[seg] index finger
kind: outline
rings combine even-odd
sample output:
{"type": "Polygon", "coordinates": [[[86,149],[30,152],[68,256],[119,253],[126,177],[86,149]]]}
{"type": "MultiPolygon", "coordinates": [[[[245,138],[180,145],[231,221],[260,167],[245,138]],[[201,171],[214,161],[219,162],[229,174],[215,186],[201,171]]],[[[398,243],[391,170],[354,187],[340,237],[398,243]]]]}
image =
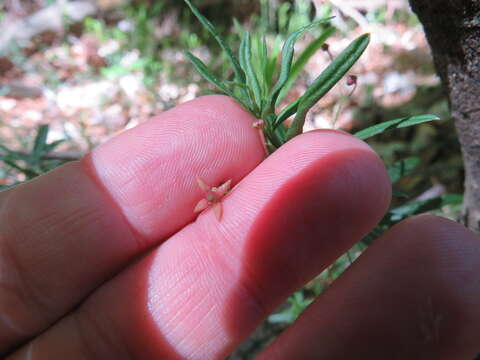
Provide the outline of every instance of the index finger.
{"type": "Polygon", "coordinates": [[[193,209],[202,194],[196,183],[197,175],[214,185],[231,177],[235,183],[251,171],[263,158],[263,149],[256,130],[251,126],[254,119],[231,99],[221,96],[211,96],[197,99],[166,112],[146,123],[122,134],[96,149],[84,159],[57,169],[27,184],[0,194],[0,353],[42,331],[76,305],[88,294],[152,245],[159,243],[194,219],[193,209]]]}

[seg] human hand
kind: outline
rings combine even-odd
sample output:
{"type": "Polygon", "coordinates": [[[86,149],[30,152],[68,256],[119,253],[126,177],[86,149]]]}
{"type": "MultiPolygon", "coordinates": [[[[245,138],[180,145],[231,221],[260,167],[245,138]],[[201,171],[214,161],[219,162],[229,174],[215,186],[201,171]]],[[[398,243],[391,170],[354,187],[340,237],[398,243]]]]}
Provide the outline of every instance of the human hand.
{"type": "MultiPolygon", "coordinates": [[[[382,163],[366,144],[347,134],[331,131],[316,131],[296,137],[264,161],[264,150],[249,114],[227,97],[209,96],[181,105],[105,143],[79,162],[70,163],[17,188],[0,193],[0,354],[11,353],[6,359],[222,359],[238,345],[284,300],[365,235],[381,218],[390,200],[390,184],[382,163]],[[195,181],[198,175],[214,186],[232,178],[235,188],[223,200],[223,217],[220,222],[209,209],[196,218],[193,209],[203,194],[195,181]]],[[[282,334],[258,359],[472,359],[479,350],[480,316],[480,240],[458,224],[428,215],[404,221],[375,242],[355,264],[308,308],[295,324],[282,334]]]]}

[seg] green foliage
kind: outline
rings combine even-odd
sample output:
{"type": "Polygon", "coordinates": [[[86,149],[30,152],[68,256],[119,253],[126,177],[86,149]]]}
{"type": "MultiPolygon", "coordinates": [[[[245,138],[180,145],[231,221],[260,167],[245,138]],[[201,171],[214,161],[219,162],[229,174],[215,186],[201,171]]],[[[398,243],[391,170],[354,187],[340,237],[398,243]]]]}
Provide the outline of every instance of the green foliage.
{"type": "Polygon", "coordinates": [[[294,293],[287,301],[288,307],[283,311],[269,316],[268,321],[271,323],[292,323],[298,318],[308,305],[312,303],[313,299],[305,297],[305,290],[301,290],[294,293]]]}
{"type": "Polygon", "coordinates": [[[398,161],[392,164],[387,170],[392,184],[394,185],[402,178],[412,173],[413,170],[417,167],[421,160],[417,157],[410,157],[405,159],[398,161]]]}
{"type": "Polygon", "coordinates": [[[354,134],[354,135],[362,140],[365,140],[377,135],[384,133],[385,131],[394,127],[398,128],[402,128],[412,126],[431,121],[440,120],[440,118],[434,115],[426,114],[424,115],[420,115],[401,118],[387,121],[370,127],[360,131],[354,134]]]}
{"type": "Polygon", "coordinates": [[[445,206],[453,206],[460,205],[463,201],[463,195],[457,194],[444,194],[444,195],[424,200],[417,200],[408,202],[398,207],[390,209],[376,228],[371,231],[362,241],[364,244],[369,245],[377,238],[393,226],[406,218],[424,213],[437,211],[445,206]]]}
{"type": "MultiPolygon", "coordinates": [[[[271,153],[287,141],[302,133],[307,113],[324,95],[344,77],[364,52],[370,40],[369,34],[365,34],[357,38],[341,53],[331,63],[313,82],[303,95],[281,110],[277,109],[308,61],[335,30],[331,27],[327,27],[316,40],[312,41],[294,62],[294,46],[301,35],[313,28],[329,22],[329,18],[310,23],[291,33],[285,41],[281,53],[281,62],[279,68],[275,58],[269,56],[266,38],[242,29],[237,22],[236,29],[242,36],[238,52],[238,60],[231,48],[211,22],[203,16],[189,0],[184,0],[193,13],[219,44],[235,74],[234,81],[223,80],[216,76],[212,70],[197,57],[188,51],[186,54],[198,72],[221,92],[234,98],[257,118],[262,120],[266,146],[271,153]],[[288,129],[283,126],[284,121],[295,115],[292,125],[288,129]],[[274,75],[277,75],[277,82],[273,82],[274,75]]],[[[439,119],[432,115],[419,115],[387,121],[354,134],[363,140],[382,133],[393,127],[405,127],[439,119]]]]}
{"type": "MultiPolygon", "coordinates": [[[[49,125],[40,125],[37,130],[37,133],[31,149],[29,152],[24,152],[12,150],[0,143],[0,161],[4,163],[7,167],[7,169],[14,170],[21,174],[23,174],[28,181],[60,165],[66,161],[62,160],[56,160],[48,159],[48,155],[53,152],[56,147],[61,144],[65,140],[58,140],[51,143],[47,143],[47,138],[49,130],[49,125]]],[[[9,186],[0,186],[0,190],[13,186],[9,186]]],[[[12,184],[17,186],[18,183],[12,184]]]]}
{"type": "MultiPolygon", "coordinates": [[[[321,32],[294,61],[294,45],[305,32],[329,23],[330,18],[305,24],[293,31],[286,37],[281,52],[273,46],[273,56],[269,55],[266,38],[255,32],[250,33],[236,23],[237,32],[241,37],[237,60],[232,50],[216,29],[188,0],[184,0],[199,20],[216,40],[227,56],[230,66],[234,71],[235,77],[233,81],[221,79],[198,58],[187,51],[187,55],[201,75],[223,93],[234,98],[255,116],[263,121],[263,129],[267,148],[271,153],[287,141],[302,133],[307,113],[321,98],[345,76],[367,48],[370,38],[369,34],[361,35],[339,54],[313,82],[303,95],[280,110],[278,108],[308,61],[333,33],[335,29],[329,26],[323,27],[321,32]],[[294,120],[290,127],[286,128],[283,123],[294,115],[294,120]],[[280,64],[276,59],[280,56],[280,64]]],[[[414,171],[420,162],[420,158],[410,157],[392,164],[388,169],[394,196],[401,198],[404,202],[391,208],[376,228],[362,240],[363,246],[368,245],[386,230],[407,217],[429,211],[434,211],[448,205],[455,205],[461,202],[462,196],[446,195],[425,200],[404,201],[410,197],[396,188],[396,184],[414,171]]],[[[384,122],[367,128],[354,134],[364,141],[394,128],[404,128],[440,119],[436,116],[427,114],[404,117],[384,122]]],[[[292,323],[313,300],[313,296],[305,297],[305,288],[294,293],[288,300],[289,306],[283,311],[269,317],[270,322],[292,323]]],[[[332,281],[342,273],[351,262],[350,252],[335,261],[332,281]]],[[[324,287],[318,287],[314,294],[320,293],[324,287]]],[[[268,22],[264,20],[263,28],[268,27],[268,22]]],[[[280,8],[279,13],[286,12],[280,8]]]]}
{"type": "MultiPolygon", "coordinates": [[[[458,194],[444,194],[444,195],[422,200],[407,201],[401,205],[392,207],[385,215],[379,224],[363,239],[363,243],[370,244],[384,232],[399,222],[409,217],[427,212],[437,211],[445,206],[455,206],[460,205],[463,201],[463,196],[458,194]]],[[[394,163],[387,168],[392,183],[393,191],[393,195],[397,197],[408,199],[410,198],[409,194],[400,193],[396,188],[396,184],[407,177],[413,175],[421,161],[419,157],[409,157],[394,163]]]]}
{"type": "Polygon", "coordinates": [[[203,16],[193,5],[189,0],[184,0],[198,19],[216,40],[227,56],[229,62],[235,74],[234,82],[219,79],[200,59],[187,51],[187,55],[201,75],[223,93],[233,97],[256,117],[262,120],[267,148],[272,152],[293,137],[301,133],[307,112],[349,71],[367,47],[369,40],[369,34],[362,35],[343,51],[312,84],[303,95],[280,111],[276,109],[280,95],[284,96],[308,60],[333,32],[330,27],[305,50],[297,61],[293,62],[295,44],[301,35],[310,29],[329,22],[330,18],[313,22],[295,31],[288,36],[283,46],[280,66],[277,70],[278,65],[268,54],[266,39],[255,36],[253,40],[250,32],[244,30],[238,53],[238,60],[230,47],[210,21],[203,16]],[[288,130],[281,124],[291,115],[296,115],[292,125],[288,130]],[[277,80],[274,85],[272,74],[278,74],[277,80]]]}
{"type": "MultiPolygon", "coordinates": [[[[222,92],[234,98],[257,117],[263,119],[268,149],[272,152],[290,138],[300,133],[308,110],[347,73],[368,45],[368,34],[363,35],[350,44],[314,82],[304,95],[281,109],[288,92],[298,79],[307,63],[336,30],[328,21],[331,15],[331,6],[324,3],[317,10],[318,22],[313,17],[312,2],[308,0],[297,0],[293,2],[283,2],[276,8],[271,5],[269,0],[261,0],[261,14],[251,19],[249,32],[234,19],[234,33],[221,37],[219,30],[186,0],[194,14],[205,28],[204,32],[192,30],[190,13],[182,12],[180,16],[181,30],[174,36],[156,37],[155,26],[161,20],[164,1],[155,1],[153,6],[128,4],[120,10],[122,19],[131,25],[131,29],[125,31],[107,24],[103,19],[85,19],[85,29],[104,42],[113,39],[119,43],[119,49],[107,57],[108,65],[102,69],[102,74],[111,77],[123,76],[134,71],[143,72],[145,84],[154,84],[159,71],[174,65],[162,60],[159,50],[177,46],[190,50],[203,43],[209,45],[207,36],[212,37],[219,45],[222,52],[220,56],[213,50],[213,60],[207,64],[187,51],[187,56],[199,73],[209,82],[222,92]],[[294,54],[295,43],[307,32],[314,38],[301,53],[294,54]],[[139,58],[126,66],[122,61],[123,57],[133,50],[138,50],[139,58]],[[288,130],[284,125],[284,121],[295,115],[294,125],[288,130]],[[238,53],[231,49],[240,42],[238,53]],[[223,76],[218,76],[218,67],[222,69],[223,76]]],[[[391,208],[378,225],[356,246],[358,254],[383,233],[400,221],[411,216],[425,212],[438,212],[448,207],[455,207],[461,204],[463,196],[455,194],[447,194],[424,200],[408,200],[418,195],[420,186],[414,185],[407,189],[403,185],[414,176],[428,182],[434,167],[425,168],[423,148],[409,146],[407,138],[394,137],[388,131],[439,119],[433,115],[403,116],[427,111],[438,114],[438,109],[428,109],[422,104],[414,108],[382,118],[396,118],[367,128],[353,134],[361,139],[366,140],[386,132],[379,143],[391,156],[382,156],[389,165],[387,169],[391,180],[394,197],[391,208]]],[[[38,128],[35,140],[28,151],[14,151],[0,144],[0,159],[6,166],[1,169],[6,175],[22,174],[28,180],[62,164],[63,160],[52,160],[47,157],[61,142],[47,143],[48,126],[44,125],[38,128]]],[[[292,295],[285,310],[270,317],[269,322],[292,323],[312,301],[321,292],[351,264],[350,253],[341,257],[308,286],[292,295]]],[[[10,58],[20,69],[27,58],[20,48],[12,47],[10,58]]],[[[386,10],[382,8],[365,15],[367,20],[379,23],[386,22],[386,10]]],[[[396,11],[394,20],[403,21],[417,21],[413,15],[396,11]]],[[[452,147],[436,141],[435,146],[442,146],[450,151],[452,147]]],[[[415,134],[422,133],[428,125],[419,127],[415,134]]],[[[442,163],[439,167],[443,173],[449,164],[442,163]]],[[[422,141],[423,146],[431,146],[430,142],[422,141]]],[[[370,112],[373,106],[366,104],[370,112]]]]}
{"type": "Polygon", "coordinates": [[[328,38],[333,35],[335,31],[335,27],[328,27],[313,41],[308,45],[298,57],[294,65],[291,70],[287,81],[283,87],[278,97],[276,104],[278,106],[284,99],[295,82],[298,78],[301,72],[308,62],[312,57],[325,43],[328,38]]]}
{"type": "Polygon", "coordinates": [[[300,134],[302,131],[307,112],[344,76],[356,62],[363,53],[368,45],[370,38],[370,34],[365,34],[355,40],[335,59],[313,83],[299,100],[298,110],[293,123],[288,131],[287,136],[288,140],[300,134]]]}
{"type": "Polygon", "coordinates": [[[364,249],[366,245],[356,244],[346,253],[340,257],[324,271],[320,274],[303,288],[297,291],[289,297],[286,304],[286,308],[268,317],[268,321],[271,323],[284,323],[289,324],[293,323],[310,304],[314,301],[315,297],[319,295],[352,264],[353,261],[351,253],[356,258],[364,249]]]}
{"type": "Polygon", "coordinates": [[[210,21],[203,16],[198,10],[189,0],[185,0],[185,1],[192,11],[209,33],[213,36],[227,56],[233,69],[235,73],[235,81],[238,81],[240,83],[245,83],[245,75],[240,66],[239,62],[233,53],[230,47],[226,42],[220,35],[217,30],[210,21]]]}

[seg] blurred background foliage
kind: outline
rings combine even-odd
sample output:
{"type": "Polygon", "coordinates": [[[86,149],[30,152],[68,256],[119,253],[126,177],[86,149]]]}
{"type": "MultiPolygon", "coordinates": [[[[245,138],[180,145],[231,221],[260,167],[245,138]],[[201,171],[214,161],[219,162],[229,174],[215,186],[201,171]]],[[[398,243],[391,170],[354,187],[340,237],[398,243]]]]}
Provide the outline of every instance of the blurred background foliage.
{"type": "MultiPolygon", "coordinates": [[[[229,77],[232,71],[217,45],[180,0],[4,0],[0,5],[0,188],[6,188],[30,179],[68,161],[78,159],[93,147],[167,109],[213,90],[195,71],[183,54],[188,49],[217,71],[218,76],[229,77]]],[[[332,25],[335,30],[324,47],[312,56],[298,80],[285,99],[286,104],[298,97],[322,70],[352,39],[365,32],[372,33],[372,43],[351,73],[359,77],[355,92],[345,82],[336,86],[309,114],[305,130],[320,128],[336,128],[352,132],[385,120],[423,113],[436,114],[445,120],[385,133],[368,142],[377,150],[389,169],[395,194],[390,211],[375,230],[316,279],[292,296],[231,358],[247,359],[297,317],[306,306],[353,262],[376,236],[400,220],[414,214],[428,211],[454,219],[458,216],[463,192],[463,162],[448,105],[433,67],[429,49],[420,24],[408,7],[407,1],[387,0],[360,1],[356,0],[290,0],[199,0],[194,2],[210,20],[216,24],[233,48],[237,49],[242,25],[255,34],[265,35],[271,51],[277,51],[288,33],[319,18],[335,16],[332,25]]],[[[301,50],[320,32],[312,31],[297,45],[301,50]]]]}

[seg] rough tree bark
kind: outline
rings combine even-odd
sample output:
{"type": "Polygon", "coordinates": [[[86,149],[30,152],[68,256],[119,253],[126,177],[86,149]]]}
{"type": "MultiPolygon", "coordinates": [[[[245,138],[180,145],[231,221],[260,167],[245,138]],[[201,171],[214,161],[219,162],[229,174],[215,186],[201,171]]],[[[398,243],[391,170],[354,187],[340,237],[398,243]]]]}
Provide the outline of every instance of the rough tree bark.
{"type": "Polygon", "coordinates": [[[432,51],[436,68],[449,97],[451,112],[455,122],[463,154],[465,166],[465,195],[462,218],[464,224],[478,233],[480,232],[480,0],[446,0],[442,1],[422,0],[410,0],[410,4],[422,23],[432,51]]]}

